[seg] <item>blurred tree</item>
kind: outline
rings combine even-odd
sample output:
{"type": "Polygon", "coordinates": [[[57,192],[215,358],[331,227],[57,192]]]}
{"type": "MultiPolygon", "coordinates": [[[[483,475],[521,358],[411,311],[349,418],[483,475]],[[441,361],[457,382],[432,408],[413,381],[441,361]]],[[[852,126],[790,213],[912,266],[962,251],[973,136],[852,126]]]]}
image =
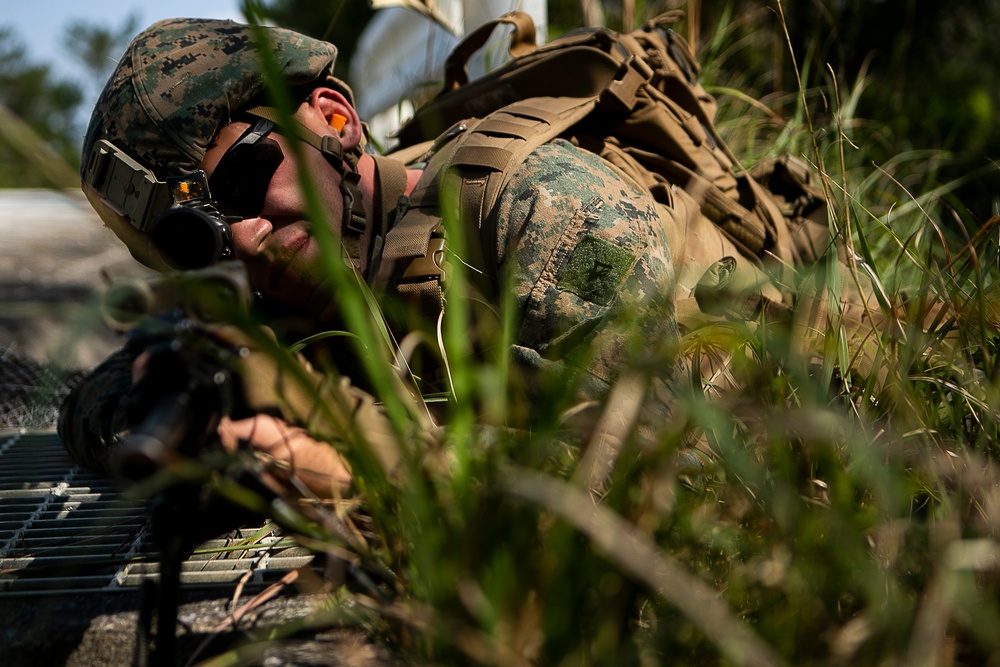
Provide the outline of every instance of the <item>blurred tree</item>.
{"type": "MultiPolygon", "coordinates": [[[[51,65],[33,63],[28,60],[25,49],[11,28],[0,27],[0,104],[5,112],[5,118],[23,119],[23,124],[15,121],[0,123],[0,184],[4,187],[36,187],[54,185],[65,186],[71,184],[53,181],[52,170],[46,168],[45,163],[61,159],[74,169],[78,166],[79,134],[74,126],[74,115],[82,100],[82,93],[79,85],[71,81],[55,78],[51,65]]],[[[66,166],[62,165],[61,173],[66,173],[66,166]]]]}
{"type": "MultiPolygon", "coordinates": [[[[589,0],[548,0],[547,4],[548,22],[548,34],[550,39],[570,30],[586,25],[585,10],[583,2],[587,1],[590,6],[589,0]]],[[[588,6],[590,10],[594,8],[588,6]]]]}
{"type": "Polygon", "coordinates": [[[79,115],[88,84],[95,94],[103,84],[128,40],[137,32],[138,19],[131,14],[118,29],[79,21],[71,23],[65,29],[65,46],[85,70],[89,82],[74,80],[55,72],[52,64],[32,63],[13,29],[0,26],[0,111],[3,121],[0,125],[0,187],[76,186],[80,158],[79,153],[83,130],[80,126],[79,115]]]}
{"type": "Polygon", "coordinates": [[[65,28],[66,50],[79,58],[79,63],[83,66],[92,82],[99,89],[103,86],[128,42],[140,29],[138,15],[133,12],[123,20],[121,27],[117,28],[94,24],[79,20],[70,22],[65,28]]]}

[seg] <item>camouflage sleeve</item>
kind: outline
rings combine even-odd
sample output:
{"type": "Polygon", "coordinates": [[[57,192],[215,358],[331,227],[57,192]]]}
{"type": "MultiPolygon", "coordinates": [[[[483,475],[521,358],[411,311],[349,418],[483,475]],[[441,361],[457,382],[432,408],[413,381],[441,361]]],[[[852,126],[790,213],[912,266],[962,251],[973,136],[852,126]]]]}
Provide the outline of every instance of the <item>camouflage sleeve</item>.
{"type": "Polygon", "coordinates": [[[111,355],[103,362],[85,375],[81,381],[64,400],[60,408],[58,431],[63,445],[78,464],[93,471],[110,475],[113,460],[119,451],[122,440],[128,429],[125,408],[125,401],[132,387],[132,365],[142,349],[125,346],[111,355]]]}
{"type": "MultiPolygon", "coordinates": [[[[247,335],[233,326],[213,331],[214,339],[234,348],[245,346],[233,368],[239,375],[241,415],[268,414],[280,417],[290,424],[303,427],[314,438],[342,448],[363,446],[389,474],[394,470],[399,460],[399,445],[396,432],[374,399],[364,391],[352,386],[346,378],[318,373],[302,355],[281,359],[263,350],[247,335]]],[[[87,374],[61,404],[58,429],[63,445],[77,463],[99,473],[112,475],[123,445],[135,423],[130,423],[126,406],[134,392],[132,371],[134,362],[145,348],[126,345],[87,374]]],[[[415,439],[425,440],[431,437],[428,429],[419,432],[424,423],[413,425],[415,439]]]]}
{"type": "Polygon", "coordinates": [[[674,274],[666,235],[653,199],[633,181],[592,153],[585,152],[560,139],[537,149],[519,168],[495,207],[499,265],[502,271],[513,272],[513,286],[520,317],[513,356],[530,366],[543,367],[553,361],[586,371],[588,381],[607,387],[629,363],[640,363],[669,387],[683,381],[686,370],[677,360],[678,333],[674,303],[674,274]]]}

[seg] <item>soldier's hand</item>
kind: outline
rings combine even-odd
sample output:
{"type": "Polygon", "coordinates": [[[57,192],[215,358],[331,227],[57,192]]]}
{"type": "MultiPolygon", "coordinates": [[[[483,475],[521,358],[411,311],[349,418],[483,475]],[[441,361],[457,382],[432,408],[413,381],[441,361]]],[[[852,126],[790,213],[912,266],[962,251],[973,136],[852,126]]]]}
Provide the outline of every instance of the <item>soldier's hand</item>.
{"type": "MultiPolygon", "coordinates": [[[[236,362],[233,369],[241,378],[248,409],[258,413],[240,420],[224,416],[217,430],[218,439],[223,448],[232,453],[242,448],[253,453],[266,464],[261,480],[279,495],[290,497],[312,494],[322,498],[333,497],[348,489],[351,484],[350,467],[331,444],[314,439],[305,430],[271,414],[288,410],[286,397],[278,394],[283,374],[280,365],[272,356],[260,350],[251,337],[235,327],[223,327],[210,333],[216,344],[233,351],[236,362]]],[[[150,352],[144,352],[136,358],[132,368],[133,384],[137,384],[146,375],[150,352]]],[[[295,402],[302,404],[308,399],[300,396],[295,402]]],[[[306,411],[304,405],[296,405],[297,411],[306,411]]]]}
{"type": "MultiPolygon", "coordinates": [[[[294,439],[296,447],[280,446],[273,450],[296,454],[299,466],[318,465],[317,471],[329,475],[336,485],[350,479],[350,468],[341,458],[334,462],[336,452],[353,451],[359,446],[372,455],[387,475],[392,475],[400,459],[398,434],[371,395],[351,385],[348,379],[334,373],[324,374],[317,372],[302,355],[274,354],[272,333],[267,328],[260,331],[267,337],[253,339],[244,332],[228,327],[213,333],[217,340],[222,340],[233,349],[241,348],[237,370],[242,379],[242,390],[250,412],[260,415],[274,415],[286,428],[303,426],[294,439]],[[307,443],[310,434],[319,450],[307,443]]],[[[256,437],[250,444],[255,451],[273,451],[265,441],[257,444],[256,437]]],[[[427,434],[426,424],[420,423],[416,432],[418,437],[427,434]]],[[[268,425],[267,433],[277,434],[277,425],[268,425]]]]}
{"type": "Polygon", "coordinates": [[[259,414],[251,417],[236,420],[224,418],[218,428],[220,443],[228,452],[235,452],[241,448],[247,448],[265,460],[267,465],[262,481],[278,494],[287,497],[309,493],[321,498],[328,498],[340,495],[350,487],[352,479],[349,466],[331,445],[312,438],[304,429],[292,426],[279,418],[264,414],[259,414]]]}

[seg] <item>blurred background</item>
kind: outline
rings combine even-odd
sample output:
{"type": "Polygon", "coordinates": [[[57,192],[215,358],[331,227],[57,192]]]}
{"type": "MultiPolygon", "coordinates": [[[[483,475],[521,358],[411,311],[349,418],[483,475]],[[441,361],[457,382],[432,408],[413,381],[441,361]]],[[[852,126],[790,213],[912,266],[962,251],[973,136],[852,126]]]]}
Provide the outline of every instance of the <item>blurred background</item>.
{"type": "MultiPolygon", "coordinates": [[[[479,410],[493,407],[507,364],[456,363],[451,370],[476,400],[458,400],[442,446],[429,445],[400,476],[369,475],[358,535],[382,537],[372,553],[399,574],[407,604],[373,608],[372,597],[329,597],[343,608],[334,616],[413,652],[404,664],[532,664],[572,664],[999,665],[1000,661],[1000,448],[1000,364],[997,235],[998,189],[1000,52],[995,48],[1000,0],[740,0],[267,0],[178,0],[157,4],[131,0],[5,2],[0,29],[0,430],[51,427],[59,398],[78,376],[121,342],[101,325],[95,305],[101,286],[111,279],[144,272],[90,210],[78,189],[79,147],[95,97],[131,37],[153,21],[173,15],[242,19],[246,10],[339,45],[338,74],[350,82],[386,149],[394,123],[435,89],[445,52],[484,18],[517,6],[535,15],[543,41],[585,24],[627,30],[667,10],[684,10],[673,29],[688,40],[702,64],[701,81],[720,103],[716,126],[746,167],[771,154],[795,154],[822,168],[836,208],[834,223],[846,223],[894,300],[910,287],[946,299],[957,314],[927,333],[875,340],[892,380],[882,389],[834,373],[835,353],[818,373],[769,327],[697,332],[691,346],[731,353],[744,389],[721,401],[688,399],[655,448],[618,435],[620,396],[614,392],[600,421],[567,407],[559,392],[543,390],[531,429],[480,429],[479,410]],[[615,479],[598,505],[583,486],[592,452],[628,439],[611,457],[615,479]],[[718,452],[706,458],[685,455],[692,434],[718,452]],[[577,441],[594,444],[583,456],[571,451],[577,441]]],[[[93,545],[92,533],[81,533],[64,492],[81,478],[48,462],[63,454],[56,438],[29,434],[16,448],[6,434],[0,446],[13,504],[2,504],[8,537],[0,557],[55,550],[68,541],[93,545]],[[57,541],[21,539],[43,522],[43,510],[57,515],[57,541]]],[[[0,621],[4,650],[28,627],[42,646],[68,642],[66,627],[105,613],[103,596],[80,604],[90,616],[0,603],[17,622],[0,621]]],[[[344,498],[318,547],[340,554],[356,498],[344,498]]],[[[503,62],[502,34],[474,65],[482,72],[503,62]]],[[[521,423],[525,397],[514,397],[495,423],[521,423]]],[[[123,624],[119,644],[127,654],[135,631],[123,624]]],[[[910,308],[909,323],[922,321],[924,312],[910,308]]],[[[242,652],[225,664],[251,664],[242,652]]],[[[63,664],[37,657],[26,664],[63,664]]],[[[397,419],[398,434],[412,427],[397,419]]]]}

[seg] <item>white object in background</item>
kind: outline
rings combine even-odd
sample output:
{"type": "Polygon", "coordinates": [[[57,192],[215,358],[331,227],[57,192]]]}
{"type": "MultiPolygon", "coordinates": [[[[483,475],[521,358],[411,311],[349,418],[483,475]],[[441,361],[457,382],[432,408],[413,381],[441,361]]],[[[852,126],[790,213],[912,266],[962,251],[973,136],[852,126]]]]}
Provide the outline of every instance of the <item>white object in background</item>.
{"type": "MultiPolygon", "coordinates": [[[[412,113],[414,104],[425,100],[438,91],[443,80],[443,64],[448,54],[461,38],[437,22],[411,9],[395,6],[380,9],[361,35],[350,66],[350,82],[355,94],[359,115],[367,120],[376,145],[387,150],[391,148],[391,135],[412,113]]],[[[464,35],[486,21],[516,9],[528,12],[535,21],[539,45],[546,42],[547,13],[545,0],[439,0],[433,5],[451,27],[460,26],[464,35]]],[[[470,78],[476,78],[506,61],[509,30],[500,26],[487,45],[471,58],[469,64],[470,78]]]]}

